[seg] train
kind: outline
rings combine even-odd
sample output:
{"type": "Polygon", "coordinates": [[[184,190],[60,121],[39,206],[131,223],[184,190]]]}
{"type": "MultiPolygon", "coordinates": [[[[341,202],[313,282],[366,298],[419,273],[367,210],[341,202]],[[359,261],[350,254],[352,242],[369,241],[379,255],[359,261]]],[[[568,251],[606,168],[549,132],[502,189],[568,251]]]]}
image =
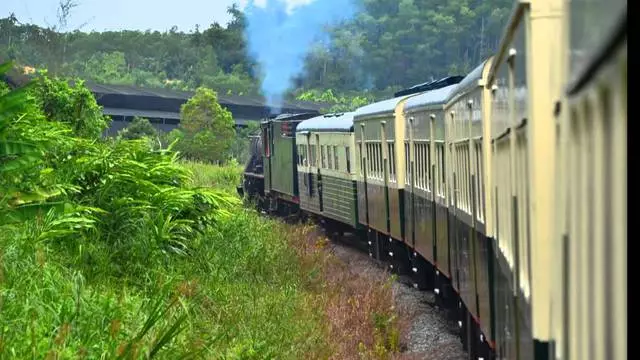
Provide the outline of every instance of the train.
{"type": "Polygon", "coordinates": [[[374,260],[387,264],[391,271],[410,276],[416,288],[433,291],[439,304],[453,313],[459,327],[461,341],[470,359],[626,359],[627,355],[627,211],[627,59],[626,2],[597,0],[516,0],[498,50],[468,74],[423,83],[396,93],[394,97],[341,114],[284,114],[262,121],[259,134],[252,138],[251,158],[245,167],[241,194],[256,201],[263,210],[283,215],[303,214],[315,217],[333,231],[356,233],[374,260]]]}

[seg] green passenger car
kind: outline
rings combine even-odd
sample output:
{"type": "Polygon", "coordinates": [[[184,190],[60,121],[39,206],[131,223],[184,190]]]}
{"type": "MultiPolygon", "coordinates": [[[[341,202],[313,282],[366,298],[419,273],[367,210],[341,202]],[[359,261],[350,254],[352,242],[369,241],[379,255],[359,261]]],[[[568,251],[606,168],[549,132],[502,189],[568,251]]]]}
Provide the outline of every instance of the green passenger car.
{"type": "Polygon", "coordinates": [[[268,140],[263,142],[264,149],[263,156],[265,194],[269,195],[273,202],[272,207],[278,206],[280,200],[284,200],[290,203],[298,204],[298,186],[296,166],[296,160],[295,132],[296,128],[301,121],[306,120],[318,114],[284,114],[272,119],[266,121],[261,124],[263,134],[263,138],[268,140]]]}
{"type": "Polygon", "coordinates": [[[326,115],[307,120],[298,125],[296,133],[296,140],[298,159],[297,167],[299,173],[298,182],[301,209],[328,218],[355,228],[358,228],[357,209],[356,177],[354,165],[355,161],[353,127],[353,113],[326,115]]]}

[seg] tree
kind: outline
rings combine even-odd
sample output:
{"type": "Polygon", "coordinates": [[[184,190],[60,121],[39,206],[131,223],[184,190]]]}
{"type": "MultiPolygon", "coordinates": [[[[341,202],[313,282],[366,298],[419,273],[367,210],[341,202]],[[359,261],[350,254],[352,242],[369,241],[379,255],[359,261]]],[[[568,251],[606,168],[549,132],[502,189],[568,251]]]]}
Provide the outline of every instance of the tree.
{"type": "Polygon", "coordinates": [[[132,123],[127,127],[119,131],[118,137],[122,139],[129,140],[138,139],[146,137],[157,141],[159,137],[158,130],[152,125],[148,119],[140,117],[134,117],[132,123]]]}
{"type": "Polygon", "coordinates": [[[185,156],[197,160],[215,162],[222,162],[227,160],[236,134],[232,114],[221,106],[218,102],[217,93],[212,90],[202,87],[197,89],[194,96],[181,106],[181,116],[180,128],[184,133],[184,137],[180,142],[179,148],[185,156]]]}
{"type": "Polygon", "coordinates": [[[70,85],[68,81],[57,78],[48,78],[44,72],[44,76],[39,76],[32,92],[36,99],[37,103],[46,117],[49,121],[67,123],[73,131],[75,136],[91,139],[98,139],[108,127],[110,122],[109,118],[103,115],[102,108],[98,105],[94,96],[81,80],[75,80],[75,85],[70,85]]]}

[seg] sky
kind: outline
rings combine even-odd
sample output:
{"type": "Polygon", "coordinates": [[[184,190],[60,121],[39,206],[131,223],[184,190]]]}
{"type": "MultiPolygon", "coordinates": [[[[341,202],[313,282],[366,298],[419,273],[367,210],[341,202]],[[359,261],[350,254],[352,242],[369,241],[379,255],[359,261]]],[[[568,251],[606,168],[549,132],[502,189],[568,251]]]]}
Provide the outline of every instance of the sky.
{"type": "MultiPolygon", "coordinates": [[[[169,30],[174,24],[179,30],[187,32],[194,29],[197,23],[201,29],[206,28],[215,21],[225,25],[230,18],[226,12],[227,8],[236,2],[245,7],[247,0],[102,0],[75,0],[79,5],[72,10],[67,30],[97,31],[129,29],[142,30],[157,30],[162,31],[169,30]]],[[[0,18],[4,18],[13,12],[21,23],[33,23],[45,26],[57,24],[57,11],[59,0],[0,0],[0,18]]],[[[280,0],[288,2],[290,6],[312,2],[309,0],[280,0]]],[[[253,0],[256,6],[262,5],[265,0],[253,0]]]]}

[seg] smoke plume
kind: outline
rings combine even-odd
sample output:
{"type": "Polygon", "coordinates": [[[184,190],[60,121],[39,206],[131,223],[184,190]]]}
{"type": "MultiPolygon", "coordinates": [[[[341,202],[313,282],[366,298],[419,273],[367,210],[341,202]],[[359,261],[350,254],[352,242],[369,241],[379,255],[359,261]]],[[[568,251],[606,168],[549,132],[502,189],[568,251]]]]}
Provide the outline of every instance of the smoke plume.
{"type": "Polygon", "coordinates": [[[313,42],[320,39],[324,34],[324,28],[351,18],[355,13],[352,0],[253,0],[246,4],[245,11],[248,24],[245,32],[250,54],[260,66],[260,73],[262,77],[262,92],[269,104],[277,114],[280,111],[284,94],[289,89],[292,79],[302,71],[304,64],[304,58],[313,42]]]}

